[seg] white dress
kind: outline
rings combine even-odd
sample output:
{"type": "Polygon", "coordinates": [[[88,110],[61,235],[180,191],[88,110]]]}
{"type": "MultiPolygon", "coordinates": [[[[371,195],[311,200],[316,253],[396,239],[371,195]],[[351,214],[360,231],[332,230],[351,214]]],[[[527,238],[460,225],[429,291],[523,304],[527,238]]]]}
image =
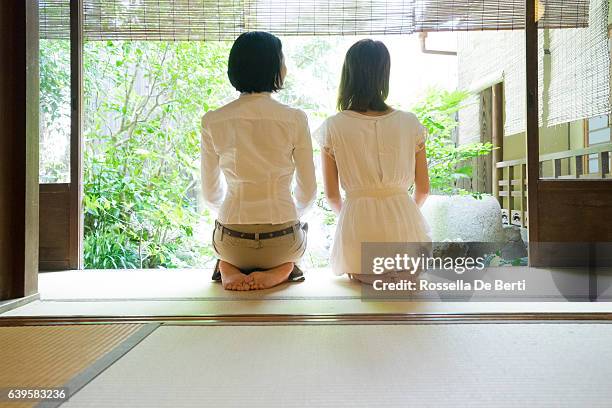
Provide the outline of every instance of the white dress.
{"type": "Polygon", "coordinates": [[[415,176],[415,153],[424,146],[426,131],[413,113],[396,110],[380,116],[368,116],[352,111],[343,111],[327,119],[315,133],[315,137],[323,149],[334,157],[338,168],[340,184],[345,193],[345,199],[339,218],[331,254],[331,263],[334,273],[341,275],[345,273],[361,273],[361,242],[431,242],[429,228],[419,209],[409,193],[409,188],[413,185],[415,176]]]}

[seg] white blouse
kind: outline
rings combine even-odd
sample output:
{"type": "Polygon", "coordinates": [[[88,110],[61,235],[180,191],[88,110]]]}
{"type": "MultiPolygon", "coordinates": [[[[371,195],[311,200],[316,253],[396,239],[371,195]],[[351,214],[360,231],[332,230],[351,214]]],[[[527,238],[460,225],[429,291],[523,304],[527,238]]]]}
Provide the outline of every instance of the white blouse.
{"type": "Polygon", "coordinates": [[[279,224],[296,220],[307,210],[314,201],[316,193],[316,184],[311,137],[306,116],[303,111],[289,107],[274,100],[269,93],[243,94],[236,100],[216,110],[207,112],[202,119],[202,158],[201,167],[204,199],[217,214],[217,218],[221,223],[238,224],[279,224]],[[295,185],[292,192],[292,182],[295,174],[295,185]]]}

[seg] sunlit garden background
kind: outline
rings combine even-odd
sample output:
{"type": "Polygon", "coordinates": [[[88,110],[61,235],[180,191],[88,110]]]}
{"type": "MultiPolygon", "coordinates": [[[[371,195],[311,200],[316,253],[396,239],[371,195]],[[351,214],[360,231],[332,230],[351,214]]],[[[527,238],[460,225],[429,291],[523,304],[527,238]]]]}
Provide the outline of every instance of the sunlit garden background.
{"type": "MultiPolygon", "coordinates": [[[[84,119],[83,164],[84,260],[86,268],[166,268],[210,266],[214,258],[209,244],[214,220],[200,198],[200,117],[208,110],[217,108],[237,96],[226,77],[227,59],[231,42],[96,41],[86,43],[84,51],[84,119]]],[[[479,144],[455,146],[456,111],[467,95],[456,89],[456,67],[448,63],[455,60],[437,56],[418,57],[418,45],[415,37],[392,37],[385,40],[392,54],[392,80],[390,102],[394,107],[413,110],[431,132],[427,144],[433,191],[439,194],[466,193],[455,187],[455,180],[470,177],[471,167],[463,164],[470,158],[487,153],[491,146],[479,144]]],[[[276,96],[280,101],[306,110],[313,131],[325,117],[335,113],[335,98],[343,54],[357,38],[343,37],[301,37],[282,39],[289,72],[284,89],[276,96]]],[[[41,119],[41,182],[67,182],[69,157],[69,46],[67,41],[41,40],[41,119]]],[[[306,267],[326,266],[336,218],[326,207],[320,187],[317,203],[306,219],[309,223],[309,248],[304,261],[306,267]]]]}

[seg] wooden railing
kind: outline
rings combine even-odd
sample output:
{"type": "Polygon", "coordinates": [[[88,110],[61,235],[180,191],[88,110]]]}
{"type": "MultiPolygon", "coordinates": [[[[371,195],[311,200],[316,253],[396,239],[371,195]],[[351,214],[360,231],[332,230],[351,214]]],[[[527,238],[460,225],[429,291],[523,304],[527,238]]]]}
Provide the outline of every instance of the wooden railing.
{"type": "MultiPolygon", "coordinates": [[[[540,156],[539,165],[540,179],[611,179],[610,164],[610,158],[612,154],[612,143],[607,143],[586,148],[570,150],[540,156]],[[588,157],[597,154],[598,171],[594,173],[588,173],[588,157]],[[551,175],[543,176],[543,169],[548,163],[552,164],[551,175]],[[564,161],[568,161],[565,166],[566,171],[564,175],[564,161]]],[[[526,166],[526,159],[513,160],[498,162],[495,166],[496,177],[493,179],[498,183],[497,196],[502,208],[502,223],[523,227],[527,227],[527,196],[528,192],[526,166]]]]}

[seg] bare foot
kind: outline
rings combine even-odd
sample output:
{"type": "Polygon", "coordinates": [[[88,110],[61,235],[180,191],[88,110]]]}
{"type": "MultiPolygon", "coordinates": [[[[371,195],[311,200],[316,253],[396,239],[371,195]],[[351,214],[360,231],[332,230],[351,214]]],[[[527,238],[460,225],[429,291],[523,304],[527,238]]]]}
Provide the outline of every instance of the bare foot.
{"type": "Polygon", "coordinates": [[[294,263],[290,262],[265,271],[258,271],[250,273],[245,279],[245,283],[249,284],[250,290],[255,290],[271,288],[280,284],[286,282],[294,266],[294,263]]]}
{"type": "Polygon", "coordinates": [[[246,275],[233,265],[224,261],[220,261],[219,267],[221,274],[221,278],[223,289],[230,290],[244,291],[250,289],[249,283],[245,282],[246,275]]]}
{"type": "Polygon", "coordinates": [[[414,276],[409,272],[387,272],[389,273],[377,274],[349,274],[349,278],[364,284],[371,285],[378,280],[385,282],[398,282],[401,280],[413,280],[414,276]]]}
{"type": "Polygon", "coordinates": [[[360,283],[366,284],[370,284],[371,285],[375,280],[379,280],[384,276],[380,274],[350,274],[349,277],[352,280],[354,280],[360,283]]]}

